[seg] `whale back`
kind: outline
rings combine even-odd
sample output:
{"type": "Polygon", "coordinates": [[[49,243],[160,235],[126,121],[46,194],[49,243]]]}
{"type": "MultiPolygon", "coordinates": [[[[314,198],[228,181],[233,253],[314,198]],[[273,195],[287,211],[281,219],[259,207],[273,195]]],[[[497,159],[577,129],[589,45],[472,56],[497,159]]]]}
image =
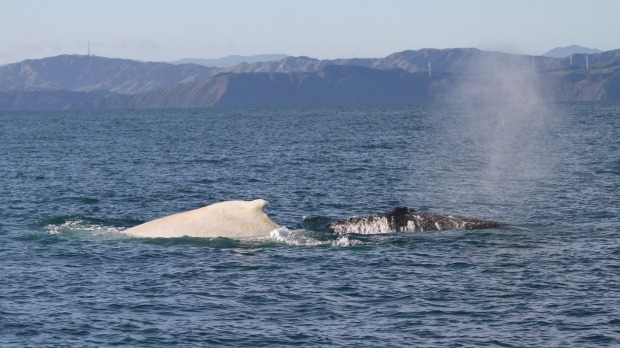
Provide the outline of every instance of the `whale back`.
{"type": "Polygon", "coordinates": [[[235,238],[264,236],[281,226],[270,219],[263,211],[268,202],[262,199],[250,201],[227,201],[213,204],[201,208],[156,219],[128,229],[124,232],[139,237],[161,237],[165,238],[186,236],[193,237],[222,237],[235,238]]]}
{"type": "Polygon", "coordinates": [[[413,209],[405,207],[397,207],[390,211],[385,213],[374,215],[335,220],[329,224],[328,229],[334,233],[339,234],[373,234],[395,232],[415,232],[460,229],[473,229],[496,228],[502,226],[499,222],[455,215],[434,213],[435,212],[418,212],[413,209]]]}

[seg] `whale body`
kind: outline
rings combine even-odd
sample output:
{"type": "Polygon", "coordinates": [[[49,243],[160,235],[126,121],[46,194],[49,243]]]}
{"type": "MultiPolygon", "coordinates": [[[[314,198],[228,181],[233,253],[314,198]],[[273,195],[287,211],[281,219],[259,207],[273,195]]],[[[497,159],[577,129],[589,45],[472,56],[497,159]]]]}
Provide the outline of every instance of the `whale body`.
{"type": "Polygon", "coordinates": [[[396,232],[406,232],[429,231],[461,229],[469,230],[474,229],[495,228],[500,227],[502,223],[494,221],[454,215],[441,214],[432,212],[418,212],[413,209],[405,207],[397,207],[390,211],[385,213],[374,215],[335,220],[328,225],[328,229],[332,232],[338,234],[372,234],[396,232]]]}
{"type": "Polygon", "coordinates": [[[226,201],[210,205],[197,209],[159,218],[125,230],[125,233],[139,237],[181,237],[185,236],[192,237],[221,237],[236,238],[266,236],[272,231],[281,227],[267,216],[262,209],[269,203],[261,198],[253,201],[226,201]]]}
{"type": "MultiPolygon", "coordinates": [[[[138,237],[161,237],[165,238],[186,236],[191,237],[217,237],[238,238],[268,236],[270,232],[282,227],[267,216],[263,209],[269,203],[263,199],[257,199],[252,201],[227,201],[213,204],[201,208],[156,219],[125,230],[125,233],[138,237]]],[[[408,232],[464,229],[468,230],[500,227],[505,224],[499,222],[455,215],[443,214],[432,212],[418,212],[413,209],[405,207],[397,207],[385,213],[373,215],[334,220],[327,226],[327,230],[336,234],[374,234],[398,232],[408,232]]]]}

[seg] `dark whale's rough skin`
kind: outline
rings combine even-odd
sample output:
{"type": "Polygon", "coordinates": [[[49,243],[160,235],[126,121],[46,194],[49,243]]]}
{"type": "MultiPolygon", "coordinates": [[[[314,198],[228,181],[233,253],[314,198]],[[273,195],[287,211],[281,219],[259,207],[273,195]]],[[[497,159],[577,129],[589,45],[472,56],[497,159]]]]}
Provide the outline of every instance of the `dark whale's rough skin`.
{"type": "Polygon", "coordinates": [[[405,207],[398,207],[388,212],[376,215],[357,217],[335,220],[329,224],[328,229],[332,232],[338,234],[372,234],[396,232],[413,232],[463,229],[467,230],[491,228],[496,228],[504,225],[499,222],[468,217],[430,212],[418,212],[413,209],[405,207]]]}

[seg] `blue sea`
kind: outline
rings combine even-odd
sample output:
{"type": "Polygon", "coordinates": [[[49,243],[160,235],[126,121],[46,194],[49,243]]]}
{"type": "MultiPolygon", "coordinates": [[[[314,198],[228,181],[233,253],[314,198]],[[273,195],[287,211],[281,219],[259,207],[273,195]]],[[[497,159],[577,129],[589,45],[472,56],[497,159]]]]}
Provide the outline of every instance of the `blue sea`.
{"type": "Polygon", "coordinates": [[[264,108],[0,112],[0,347],[129,347],[284,346],[421,347],[603,347],[620,346],[620,103],[581,103],[527,106],[497,104],[264,108]],[[221,238],[133,238],[123,230],[155,218],[227,200],[268,199],[267,215],[286,227],[266,237],[241,240],[221,238]],[[334,219],[384,212],[398,206],[497,220],[508,225],[497,229],[335,236],[320,227],[334,219]]]}

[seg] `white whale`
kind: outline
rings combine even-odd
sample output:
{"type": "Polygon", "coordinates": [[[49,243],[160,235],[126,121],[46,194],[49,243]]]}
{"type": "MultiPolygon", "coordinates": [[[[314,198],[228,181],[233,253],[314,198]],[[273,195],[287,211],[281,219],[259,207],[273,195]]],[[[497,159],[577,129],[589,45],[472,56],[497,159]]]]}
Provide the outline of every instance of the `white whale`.
{"type": "Polygon", "coordinates": [[[226,201],[206,206],[201,208],[156,219],[125,230],[125,233],[138,237],[159,237],[166,238],[187,236],[192,237],[218,237],[237,238],[267,236],[271,231],[282,227],[273,221],[264,213],[263,208],[269,203],[265,200],[259,199],[251,201],[226,201]]]}

